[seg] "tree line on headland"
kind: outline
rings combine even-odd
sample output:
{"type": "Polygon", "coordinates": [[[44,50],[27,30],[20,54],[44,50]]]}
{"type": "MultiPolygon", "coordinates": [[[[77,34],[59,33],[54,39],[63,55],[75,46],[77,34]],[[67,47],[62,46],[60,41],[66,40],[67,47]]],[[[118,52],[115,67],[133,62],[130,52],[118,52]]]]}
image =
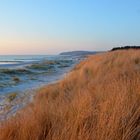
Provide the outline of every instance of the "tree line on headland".
{"type": "Polygon", "coordinates": [[[140,49],[140,46],[126,46],[122,47],[116,47],[111,50],[111,51],[122,50],[135,49],[140,49]]]}

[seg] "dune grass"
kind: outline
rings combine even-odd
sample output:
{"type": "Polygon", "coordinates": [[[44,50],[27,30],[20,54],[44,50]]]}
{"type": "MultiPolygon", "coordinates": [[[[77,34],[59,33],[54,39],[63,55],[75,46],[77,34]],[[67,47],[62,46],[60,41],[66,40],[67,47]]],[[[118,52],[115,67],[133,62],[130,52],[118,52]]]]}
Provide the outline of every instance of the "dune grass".
{"type": "Polygon", "coordinates": [[[0,140],[139,140],[140,138],[140,50],[125,50],[123,51],[118,51],[105,53],[92,56],[83,61],[72,70],[64,79],[59,82],[55,84],[50,85],[40,90],[36,95],[33,102],[28,106],[24,109],[17,113],[17,115],[9,120],[1,124],[0,131],[0,140]]]}

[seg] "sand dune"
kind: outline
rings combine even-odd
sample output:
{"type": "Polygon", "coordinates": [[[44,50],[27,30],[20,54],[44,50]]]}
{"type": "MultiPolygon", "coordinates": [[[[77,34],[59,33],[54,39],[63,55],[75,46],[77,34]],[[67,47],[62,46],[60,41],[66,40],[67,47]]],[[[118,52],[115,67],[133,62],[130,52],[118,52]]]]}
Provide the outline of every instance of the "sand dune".
{"type": "Polygon", "coordinates": [[[28,106],[24,109],[19,112],[16,116],[5,122],[1,124],[0,131],[0,140],[136,140],[140,139],[140,50],[126,50],[122,51],[109,52],[100,54],[92,56],[83,61],[74,68],[64,79],[59,82],[55,84],[50,85],[40,90],[35,97],[34,101],[28,106]]]}

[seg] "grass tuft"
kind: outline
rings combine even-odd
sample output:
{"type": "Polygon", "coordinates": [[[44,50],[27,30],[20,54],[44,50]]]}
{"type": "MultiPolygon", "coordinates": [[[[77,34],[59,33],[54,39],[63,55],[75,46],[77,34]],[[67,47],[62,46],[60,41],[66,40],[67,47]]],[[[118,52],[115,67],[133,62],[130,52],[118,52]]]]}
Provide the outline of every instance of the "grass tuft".
{"type": "Polygon", "coordinates": [[[11,93],[9,94],[8,94],[7,98],[9,102],[11,102],[17,97],[17,93],[11,93]]]}

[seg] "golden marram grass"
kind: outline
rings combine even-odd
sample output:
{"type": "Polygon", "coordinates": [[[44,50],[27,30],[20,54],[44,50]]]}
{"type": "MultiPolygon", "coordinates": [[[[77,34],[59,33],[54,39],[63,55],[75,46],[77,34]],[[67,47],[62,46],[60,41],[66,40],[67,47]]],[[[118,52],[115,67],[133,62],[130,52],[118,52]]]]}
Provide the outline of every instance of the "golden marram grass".
{"type": "Polygon", "coordinates": [[[42,89],[37,93],[33,102],[18,113],[16,116],[1,124],[0,131],[0,140],[139,140],[140,138],[140,50],[126,50],[122,51],[118,51],[110,52],[94,55],[89,57],[76,66],[64,79],[57,83],[47,86],[42,89]]]}

